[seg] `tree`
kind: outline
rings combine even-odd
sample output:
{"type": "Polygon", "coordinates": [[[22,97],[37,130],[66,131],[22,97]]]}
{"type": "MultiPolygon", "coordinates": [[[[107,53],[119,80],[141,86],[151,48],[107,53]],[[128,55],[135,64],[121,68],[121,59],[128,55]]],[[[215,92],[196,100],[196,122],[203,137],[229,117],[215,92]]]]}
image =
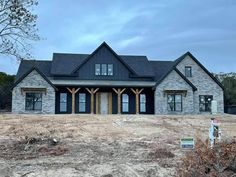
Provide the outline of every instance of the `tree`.
{"type": "Polygon", "coordinates": [[[225,104],[228,105],[236,105],[236,79],[233,77],[227,77],[223,79],[222,84],[224,85],[225,91],[225,104]]]}
{"type": "Polygon", "coordinates": [[[6,73],[0,72],[0,110],[3,109],[5,109],[10,110],[11,106],[11,89],[14,83],[14,80],[15,76],[13,75],[7,75],[6,73]]]}
{"type": "Polygon", "coordinates": [[[31,58],[30,52],[31,46],[31,42],[39,40],[39,35],[38,37],[36,25],[37,15],[32,14],[33,7],[38,4],[37,0],[1,0],[0,3],[0,54],[11,56],[15,56],[18,60],[31,58]]]}

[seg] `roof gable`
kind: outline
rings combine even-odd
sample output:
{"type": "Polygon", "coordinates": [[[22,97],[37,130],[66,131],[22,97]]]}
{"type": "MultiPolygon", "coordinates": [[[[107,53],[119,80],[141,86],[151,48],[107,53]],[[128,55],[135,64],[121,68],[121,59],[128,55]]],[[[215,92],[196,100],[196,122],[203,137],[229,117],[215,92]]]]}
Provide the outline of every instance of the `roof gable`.
{"type": "Polygon", "coordinates": [[[86,57],[88,58],[84,59],[84,61],[74,69],[71,73],[72,74],[76,72],[84,65],[94,56],[104,47],[120,62],[133,74],[137,75],[137,74],[128,64],[124,62],[120,56],[116,54],[110,46],[105,43],[107,42],[103,42],[93,53],[86,57]]]}
{"type": "Polygon", "coordinates": [[[175,60],[175,63],[173,67],[175,67],[182,61],[187,57],[185,56],[189,56],[198,66],[200,66],[201,69],[214,81],[224,90],[224,88],[222,84],[206,69],[190,52],[186,52],[186,53],[182,55],[182,56],[175,60]]]}
{"type": "Polygon", "coordinates": [[[21,76],[18,80],[17,79],[12,87],[12,89],[15,87],[25,78],[33,71],[35,70],[40,76],[44,78],[46,82],[48,82],[56,91],[57,89],[51,82],[47,77],[46,75],[45,77],[45,74],[41,72],[38,68],[34,67],[33,67],[29,70],[27,71],[29,72],[27,72],[21,76]]]}
{"type": "Polygon", "coordinates": [[[169,69],[157,82],[155,86],[156,88],[160,83],[161,85],[162,81],[164,81],[165,78],[174,70],[187,84],[192,87],[193,91],[197,91],[197,89],[183,74],[175,67],[173,67],[169,69]]]}

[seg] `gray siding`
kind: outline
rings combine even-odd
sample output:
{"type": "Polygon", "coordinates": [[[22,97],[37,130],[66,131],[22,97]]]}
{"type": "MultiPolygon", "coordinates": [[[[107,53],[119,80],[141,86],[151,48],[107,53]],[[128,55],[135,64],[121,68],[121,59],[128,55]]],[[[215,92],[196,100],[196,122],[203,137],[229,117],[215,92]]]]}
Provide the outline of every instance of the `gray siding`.
{"type": "Polygon", "coordinates": [[[78,71],[79,79],[92,80],[129,80],[129,76],[130,72],[125,65],[118,60],[115,55],[113,55],[109,49],[103,46],[103,47],[94,54],[78,71]],[[113,64],[113,76],[95,76],[95,64],[113,64]]]}
{"type": "Polygon", "coordinates": [[[55,91],[53,87],[35,70],[33,70],[30,74],[23,79],[17,86],[15,86],[12,92],[12,112],[15,113],[41,113],[54,114],[55,112],[55,91]],[[42,111],[29,111],[25,110],[25,93],[21,93],[21,89],[22,87],[25,88],[46,88],[47,90],[46,94],[43,93],[42,96],[42,111]]]}
{"type": "Polygon", "coordinates": [[[219,113],[223,113],[224,111],[224,104],[223,91],[221,87],[194,61],[191,57],[187,56],[177,65],[177,67],[185,76],[185,66],[191,66],[192,68],[192,77],[187,78],[196,86],[198,90],[194,93],[194,105],[195,113],[200,113],[199,108],[199,95],[213,95],[213,99],[217,101],[218,105],[218,111],[219,113]]]}
{"type": "Polygon", "coordinates": [[[184,80],[183,79],[177,72],[173,70],[156,88],[155,93],[155,114],[190,114],[194,113],[194,105],[193,101],[194,99],[192,87],[184,80]],[[164,94],[165,89],[166,90],[187,90],[187,94],[186,96],[182,96],[182,112],[176,112],[168,111],[167,106],[167,95],[164,94]]]}

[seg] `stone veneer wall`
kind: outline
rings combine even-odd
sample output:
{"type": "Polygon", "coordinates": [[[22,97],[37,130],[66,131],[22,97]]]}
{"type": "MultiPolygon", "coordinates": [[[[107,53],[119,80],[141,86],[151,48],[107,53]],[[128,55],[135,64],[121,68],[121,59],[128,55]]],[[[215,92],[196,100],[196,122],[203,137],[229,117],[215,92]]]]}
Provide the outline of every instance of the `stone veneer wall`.
{"type": "Polygon", "coordinates": [[[189,114],[194,113],[193,92],[192,87],[184,80],[182,78],[177,72],[173,70],[156,88],[155,93],[155,114],[189,114]],[[185,98],[185,96],[182,96],[182,112],[178,112],[168,111],[167,106],[167,95],[164,95],[164,90],[187,90],[187,94],[185,98]]]}
{"type": "Polygon", "coordinates": [[[224,111],[224,102],[223,91],[221,87],[194,61],[190,56],[186,56],[186,58],[181,61],[177,66],[178,70],[181,72],[185,75],[185,66],[191,66],[192,68],[192,77],[188,77],[189,80],[196,86],[198,90],[194,93],[194,105],[195,113],[200,113],[199,108],[199,95],[213,95],[213,100],[216,100],[218,105],[218,111],[219,113],[223,113],[224,111]]]}
{"type": "Polygon", "coordinates": [[[15,113],[41,113],[54,114],[55,112],[55,90],[39,73],[35,70],[34,70],[27,76],[15,87],[14,88],[12,92],[12,112],[15,113]],[[40,111],[31,111],[25,110],[25,93],[21,93],[21,89],[22,87],[27,88],[45,88],[47,89],[46,94],[44,92],[42,95],[42,110],[40,111]]]}

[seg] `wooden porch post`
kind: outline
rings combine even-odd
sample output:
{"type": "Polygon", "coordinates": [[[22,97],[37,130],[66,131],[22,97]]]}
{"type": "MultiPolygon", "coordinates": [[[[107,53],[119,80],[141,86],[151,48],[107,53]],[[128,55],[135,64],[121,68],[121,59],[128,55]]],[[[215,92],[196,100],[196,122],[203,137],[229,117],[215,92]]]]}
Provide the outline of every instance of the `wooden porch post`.
{"type": "Polygon", "coordinates": [[[112,88],[115,93],[117,94],[117,99],[118,97],[117,101],[118,105],[117,103],[118,108],[117,106],[118,110],[117,108],[118,111],[118,114],[121,114],[121,95],[125,90],[127,88],[122,89],[122,91],[119,87],[117,90],[114,88],[112,88]]]}
{"type": "Polygon", "coordinates": [[[91,97],[91,114],[94,114],[94,95],[98,90],[100,88],[98,88],[94,90],[94,88],[91,88],[91,90],[88,88],[85,89],[90,93],[91,97]]]}
{"type": "Polygon", "coordinates": [[[75,94],[81,89],[79,88],[76,89],[74,88],[71,89],[67,87],[67,89],[72,95],[72,114],[76,113],[75,112],[75,94]]]}
{"type": "Polygon", "coordinates": [[[142,89],[138,90],[140,89],[135,89],[135,91],[132,87],[131,89],[134,94],[135,94],[136,98],[136,114],[139,114],[139,94],[144,90],[142,89]]]}

